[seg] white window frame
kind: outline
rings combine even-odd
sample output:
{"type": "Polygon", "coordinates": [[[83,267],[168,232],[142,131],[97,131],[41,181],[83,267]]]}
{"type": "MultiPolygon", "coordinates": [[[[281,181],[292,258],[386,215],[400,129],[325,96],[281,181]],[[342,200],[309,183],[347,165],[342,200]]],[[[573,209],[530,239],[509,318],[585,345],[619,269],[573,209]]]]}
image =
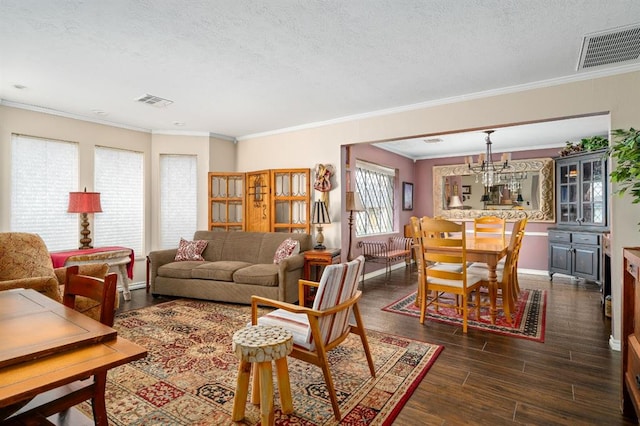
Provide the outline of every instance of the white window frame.
{"type": "Polygon", "coordinates": [[[365,208],[364,212],[357,212],[356,219],[356,237],[394,233],[396,211],[395,194],[397,190],[397,174],[395,169],[356,159],[355,178],[356,192],[358,192],[365,208]]]}
{"type": "Polygon", "coordinates": [[[78,143],[30,136],[19,134],[11,134],[11,190],[10,231],[36,233],[43,239],[49,251],[56,251],[74,249],[79,246],[79,215],[75,213],[67,213],[69,196],[69,192],[78,191],[78,143]]]}
{"type": "Polygon", "coordinates": [[[187,154],[160,154],[159,164],[160,186],[160,199],[159,226],[160,230],[159,245],[161,249],[176,248],[181,238],[191,240],[197,228],[197,220],[198,204],[197,200],[198,188],[198,182],[197,155],[187,154]]]}
{"type": "Polygon", "coordinates": [[[139,255],[144,253],[144,201],[145,197],[144,186],[144,153],[136,151],[102,146],[96,146],[94,154],[94,190],[101,194],[102,213],[94,214],[94,229],[92,233],[95,247],[105,247],[120,246],[132,249],[139,255]]]}

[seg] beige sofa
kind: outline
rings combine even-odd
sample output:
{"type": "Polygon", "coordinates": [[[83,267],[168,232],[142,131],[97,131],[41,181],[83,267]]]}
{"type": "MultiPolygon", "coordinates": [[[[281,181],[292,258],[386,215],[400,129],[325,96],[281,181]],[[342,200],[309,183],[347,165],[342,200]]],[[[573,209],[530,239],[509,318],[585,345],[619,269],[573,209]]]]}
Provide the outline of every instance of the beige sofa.
{"type": "Polygon", "coordinates": [[[149,276],[151,292],[154,296],[163,295],[212,300],[235,303],[250,304],[252,294],[287,302],[296,302],[298,298],[298,280],[302,277],[304,258],[300,253],[287,258],[278,264],[273,263],[275,253],[280,244],[289,237],[300,242],[300,252],[312,249],[312,240],[310,234],[296,233],[196,231],[193,240],[207,240],[207,246],[202,254],[204,261],[174,261],[178,249],[157,250],[149,253],[149,276]]]}

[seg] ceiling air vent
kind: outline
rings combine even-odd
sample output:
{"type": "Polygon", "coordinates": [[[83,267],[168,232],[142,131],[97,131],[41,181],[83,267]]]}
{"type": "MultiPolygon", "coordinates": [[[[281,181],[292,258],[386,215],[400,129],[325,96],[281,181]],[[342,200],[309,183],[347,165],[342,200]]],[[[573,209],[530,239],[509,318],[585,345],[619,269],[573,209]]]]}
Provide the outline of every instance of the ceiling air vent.
{"type": "Polygon", "coordinates": [[[173,103],[173,101],[149,94],[145,94],[135,99],[135,101],[147,104],[158,108],[162,108],[167,106],[173,103]]]}
{"type": "Polygon", "coordinates": [[[584,37],[582,47],[580,59],[577,70],[583,70],[605,65],[629,63],[640,59],[640,24],[635,24],[630,26],[622,27],[610,30],[588,34],[584,37]]]}

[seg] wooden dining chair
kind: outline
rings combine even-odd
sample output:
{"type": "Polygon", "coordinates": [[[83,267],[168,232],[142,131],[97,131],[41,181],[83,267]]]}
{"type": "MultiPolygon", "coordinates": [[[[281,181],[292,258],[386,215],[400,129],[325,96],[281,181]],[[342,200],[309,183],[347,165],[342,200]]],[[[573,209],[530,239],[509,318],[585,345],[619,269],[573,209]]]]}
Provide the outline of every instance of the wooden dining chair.
{"type": "MultiPolygon", "coordinates": [[[[517,264],[524,234],[524,230],[528,221],[526,217],[515,222],[513,226],[505,260],[503,263],[499,263],[496,271],[499,288],[500,291],[498,295],[503,298],[503,307],[507,321],[511,320],[510,313],[515,311],[515,307],[519,296],[520,291],[517,276],[517,264]]],[[[483,286],[488,287],[489,283],[489,272],[486,264],[479,263],[475,263],[469,268],[469,272],[482,277],[483,286]]]]}
{"type": "Polygon", "coordinates": [[[73,266],[68,268],[66,275],[66,281],[64,287],[63,302],[65,306],[76,309],[76,298],[81,297],[90,299],[96,302],[100,307],[100,322],[110,327],[113,326],[115,311],[115,302],[117,291],[117,275],[113,273],[107,275],[102,279],[90,276],[82,275],[78,275],[78,266],[73,266]]]}
{"type": "Polygon", "coordinates": [[[338,400],[329,366],[327,353],[338,346],[352,333],[358,335],[362,343],[371,376],[375,378],[375,370],[358,304],[362,292],[357,289],[359,276],[364,265],[364,258],[362,254],[350,262],[325,266],[319,283],[299,279],[299,293],[301,297],[304,293],[304,286],[318,287],[316,293],[312,308],[306,308],[303,304],[297,305],[252,295],[252,324],[280,326],[292,332],[294,345],[290,356],[319,366],[322,370],[336,420],[340,421],[341,417],[338,400]],[[278,309],[260,317],[257,315],[259,305],[274,307],[278,309]],[[351,315],[355,321],[355,325],[350,323],[351,315]]]}
{"type": "MultiPolygon", "coordinates": [[[[107,274],[104,279],[78,274],[78,266],[71,266],[67,271],[63,297],[63,301],[64,305],[75,310],[77,297],[82,297],[94,300],[100,304],[100,322],[105,325],[112,327],[114,322],[115,312],[115,300],[117,292],[117,274],[113,273],[107,274]]],[[[84,385],[84,387],[89,388],[93,387],[91,402],[94,419],[96,425],[108,425],[106,410],[105,397],[107,375],[106,371],[93,375],[93,383],[84,385]]],[[[91,379],[80,380],[80,382],[86,381],[91,379]]]]}
{"type": "MultiPolygon", "coordinates": [[[[95,425],[108,425],[105,398],[107,375],[106,370],[85,378],[80,378],[74,382],[50,390],[40,394],[21,408],[15,419],[20,424],[53,424],[47,418],[59,413],[64,413],[70,408],[86,400],[91,399],[93,415],[95,425]]],[[[115,310],[115,301],[117,289],[117,275],[114,273],[106,275],[104,279],[78,274],[79,267],[75,265],[66,269],[63,297],[63,305],[75,310],[77,298],[91,299],[97,303],[82,303],[83,306],[100,306],[100,323],[112,327],[114,322],[115,310]]]]}
{"type": "Polygon", "coordinates": [[[420,306],[420,323],[424,324],[428,305],[434,305],[437,311],[442,307],[452,308],[462,313],[463,321],[463,333],[467,333],[469,302],[470,297],[475,291],[475,306],[477,315],[479,315],[480,305],[480,294],[481,278],[467,273],[466,248],[466,238],[465,225],[442,219],[433,219],[424,216],[419,222],[419,242],[423,276],[420,306]],[[448,302],[440,297],[445,293],[449,293],[455,296],[455,302],[448,302]],[[440,235],[449,235],[442,239],[440,235]]]}
{"type": "Polygon", "coordinates": [[[477,242],[493,244],[505,244],[505,237],[506,223],[505,219],[494,216],[483,216],[474,219],[474,238],[477,242]]]}

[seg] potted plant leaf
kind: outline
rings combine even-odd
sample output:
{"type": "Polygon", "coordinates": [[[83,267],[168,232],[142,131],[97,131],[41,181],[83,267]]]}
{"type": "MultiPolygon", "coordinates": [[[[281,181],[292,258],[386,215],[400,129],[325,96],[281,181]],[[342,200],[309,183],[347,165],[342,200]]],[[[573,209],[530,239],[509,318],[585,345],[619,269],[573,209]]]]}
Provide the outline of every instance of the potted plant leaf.
{"type": "Polygon", "coordinates": [[[628,192],[631,196],[634,204],[640,203],[640,131],[630,127],[630,130],[619,129],[613,130],[612,134],[614,142],[608,151],[611,158],[615,160],[615,167],[610,174],[612,182],[619,184],[615,194],[622,195],[628,192]]]}

